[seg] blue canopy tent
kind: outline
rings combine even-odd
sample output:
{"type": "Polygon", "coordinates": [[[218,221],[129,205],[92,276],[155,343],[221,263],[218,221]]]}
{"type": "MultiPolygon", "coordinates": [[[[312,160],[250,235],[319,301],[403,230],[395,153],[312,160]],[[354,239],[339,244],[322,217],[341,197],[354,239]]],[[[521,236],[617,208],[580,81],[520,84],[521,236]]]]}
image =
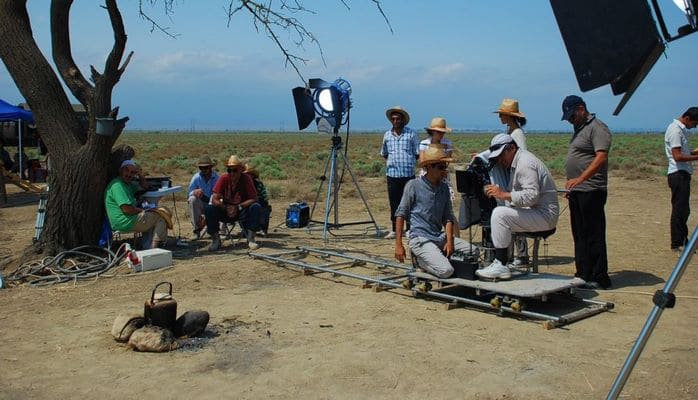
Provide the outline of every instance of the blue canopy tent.
{"type": "Polygon", "coordinates": [[[20,176],[22,176],[21,166],[23,165],[24,160],[22,160],[23,147],[22,142],[22,121],[31,124],[34,124],[33,114],[29,111],[23,109],[12,105],[0,99],[0,122],[15,121],[18,123],[19,135],[19,144],[18,148],[20,171],[20,176]]]}

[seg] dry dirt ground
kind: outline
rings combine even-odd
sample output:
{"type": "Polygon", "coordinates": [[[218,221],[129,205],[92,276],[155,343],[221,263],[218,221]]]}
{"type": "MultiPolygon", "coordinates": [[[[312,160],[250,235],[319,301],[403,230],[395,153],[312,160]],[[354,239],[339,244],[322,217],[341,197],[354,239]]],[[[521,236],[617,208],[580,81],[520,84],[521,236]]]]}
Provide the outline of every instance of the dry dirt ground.
{"type": "MultiPolygon", "coordinates": [[[[668,249],[669,192],[664,179],[641,181],[612,178],[607,211],[610,270],[615,288],[584,295],[615,303],[615,309],[554,330],[543,330],[540,322],[504,317],[464,307],[447,311],[440,302],[414,298],[405,290],[378,292],[360,288],[360,281],[321,275],[305,276],[299,271],[248,258],[245,246],[227,241],[223,252],[206,253],[206,238],[190,249],[175,247],[174,267],[156,272],[120,275],[87,283],[57,285],[43,290],[24,286],[0,289],[0,399],[49,398],[117,399],[332,398],[604,399],[652,307],[651,294],[663,286],[679,257],[668,249]],[[204,344],[164,354],[137,353],[113,341],[109,332],[114,319],[119,313],[140,312],[155,283],[171,281],[180,312],[204,308],[212,317],[204,344]]],[[[698,317],[690,310],[698,305],[698,276],[694,262],[687,269],[675,293],[679,296],[676,307],[664,312],[624,390],[622,399],[698,399],[698,317]]],[[[301,245],[355,251],[392,259],[393,242],[357,232],[364,228],[341,228],[325,245],[320,232],[287,229],[282,223],[289,199],[275,201],[272,225],[278,228],[260,241],[260,252],[272,252],[301,245]]],[[[28,197],[9,187],[11,206],[0,209],[0,260],[6,260],[32,240],[37,201],[21,204],[28,197]]],[[[540,271],[571,275],[574,271],[569,216],[565,206],[556,234],[549,239],[540,271]]],[[[382,178],[361,181],[379,225],[388,226],[387,202],[382,178]]],[[[356,221],[364,208],[359,199],[343,199],[339,210],[351,216],[340,221],[356,221]]],[[[183,202],[177,204],[183,237],[189,233],[183,202]]],[[[696,226],[696,216],[690,217],[690,227],[696,226]]]]}

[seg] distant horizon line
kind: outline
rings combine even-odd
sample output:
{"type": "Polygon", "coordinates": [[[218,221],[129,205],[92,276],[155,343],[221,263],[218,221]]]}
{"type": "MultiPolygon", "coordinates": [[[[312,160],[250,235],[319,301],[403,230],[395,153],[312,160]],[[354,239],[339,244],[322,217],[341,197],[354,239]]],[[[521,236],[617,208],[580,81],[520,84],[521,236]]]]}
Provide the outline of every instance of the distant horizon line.
{"type": "MultiPolygon", "coordinates": [[[[288,134],[307,134],[330,135],[327,133],[309,131],[269,129],[199,129],[195,130],[187,129],[170,129],[162,128],[160,129],[124,129],[123,133],[150,133],[154,134],[171,133],[202,134],[275,134],[283,133],[288,134]]],[[[611,129],[612,133],[637,134],[664,134],[664,129],[611,129]]],[[[467,130],[455,129],[448,134],[491,134],[502,133],[502,130],[488,129],[469,129],[467,130]]],[[[572,130],[527,130],[525,134],[571,134],[572,130]]],[[[350,130],[350,134],[382,134],[386,130],[378,129],[370,130],[350,130]]],[[[340,136],[346,134],[345,130],[339,132],[340,136]]]]}

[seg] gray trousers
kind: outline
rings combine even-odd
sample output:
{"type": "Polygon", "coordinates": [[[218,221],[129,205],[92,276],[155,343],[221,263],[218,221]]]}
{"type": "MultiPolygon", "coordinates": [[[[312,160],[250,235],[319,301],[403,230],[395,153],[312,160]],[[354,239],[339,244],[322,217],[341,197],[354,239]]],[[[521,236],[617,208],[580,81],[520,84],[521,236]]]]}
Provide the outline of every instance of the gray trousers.
{"type": "Polygon", "coordinates": [[[512,233],[521,232],[533,232],[550,230],[556,227],[557,218],[553,218],[536,209],[522,208],[517,208],[505,206],[499,206],[494,209],[491,218],[491,226],[492,240],[495,248],[508,248],[512,240],[512,233]]]}
{"type": "MultiPolygon", "coordinates": [[[[427,272],[440,278],[448,278],[455,272],[446,256],[441,252],[446,242],[435,242],[422,237],[415,237],[410,239],[408,245],[411,251],[417,257],[419,266],[427,272]]],[[[454,251],[456,251],[475,256],[479,255],[479,248],[465,240],[458,238],[454,238],[454,251]]]]}
{"type": "Polygon", "coordinates": [[[204,209],[207,204],[199,198],[191,195],[188,199],[188,209],[191,220],[192,226],[192,231],[197,231],[201,230],[198,226],[198,222],[204,214],[204,209]]]}

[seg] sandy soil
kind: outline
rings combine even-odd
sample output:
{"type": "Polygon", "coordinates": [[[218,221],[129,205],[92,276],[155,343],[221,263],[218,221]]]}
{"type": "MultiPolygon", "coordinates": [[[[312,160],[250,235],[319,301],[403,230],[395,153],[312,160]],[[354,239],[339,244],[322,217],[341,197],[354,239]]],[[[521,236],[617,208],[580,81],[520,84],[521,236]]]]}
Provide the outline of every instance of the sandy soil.
{"type": "MultiPolygon", "coordinates": [[[[609,257],[614,290],[584,293],[588,297],[615,303],[615,309],[558,329],[544,330],[539,322],[498,316],[465,307],[447,311],[440,302],[413,298],[404,290],[379,292],[360,288],[360,282],[323,275],[306,276],[295,270],[248,258],[246,247],[226,242],[224,250],[211,255],[205,251],[209,241],[204,239],[191,249],[175,248],[175,267],[161,271],[104,278],[89,283],[57,285],[43,290],[23,286],[0,290],[0,399],[49,398],[119,399],[140,398],[242,398],[351,398],[604,399],[652,307],[651,294],[662,287],[679,257],[668,249],[669,192],[664,179],[637,182],[613,177],[607,210],[609,257]],[[139,312],[156,282],[171,281],[180,312],[199,308],[210,312],[209,339],[203,347],[191,347],[164,354],[137,353],[115,342],[109,333],[114,318],[120,313],[139,312]]],[[[664,312],[621,396],[634,399],[698,399],[697,339],[698,318],[689,311],[698,301],[698,274],[691,264],[675,292],[679,297],[675,308],[664,312]]],[[[393,242],[358,233],[356,228],[342,228],[324,245],[321,233],[287,229],[282,222],[289,199],[273,201],[275,232],[259,240],[263,253],[300,245],[357,251],[392,259],[393,242]]],[[[31,241],[37,202],[9,187],[11,206],[0,209],[0,262],[31,241]]],[[[565,209],[556,234],[550,238],[540,271],[570,275],[574,271],[569,216],[565,209]]],[[[389,226],[383,179],[368,179],[360,182],[380,225],[389,226]]],[[[355,221],[364,208],[358,199],[343,199],[340,209],[351,216],[340,221],[355,221]]],[[[186,236],[190,230],[180,202],[181,233],[186,236]]]]}

